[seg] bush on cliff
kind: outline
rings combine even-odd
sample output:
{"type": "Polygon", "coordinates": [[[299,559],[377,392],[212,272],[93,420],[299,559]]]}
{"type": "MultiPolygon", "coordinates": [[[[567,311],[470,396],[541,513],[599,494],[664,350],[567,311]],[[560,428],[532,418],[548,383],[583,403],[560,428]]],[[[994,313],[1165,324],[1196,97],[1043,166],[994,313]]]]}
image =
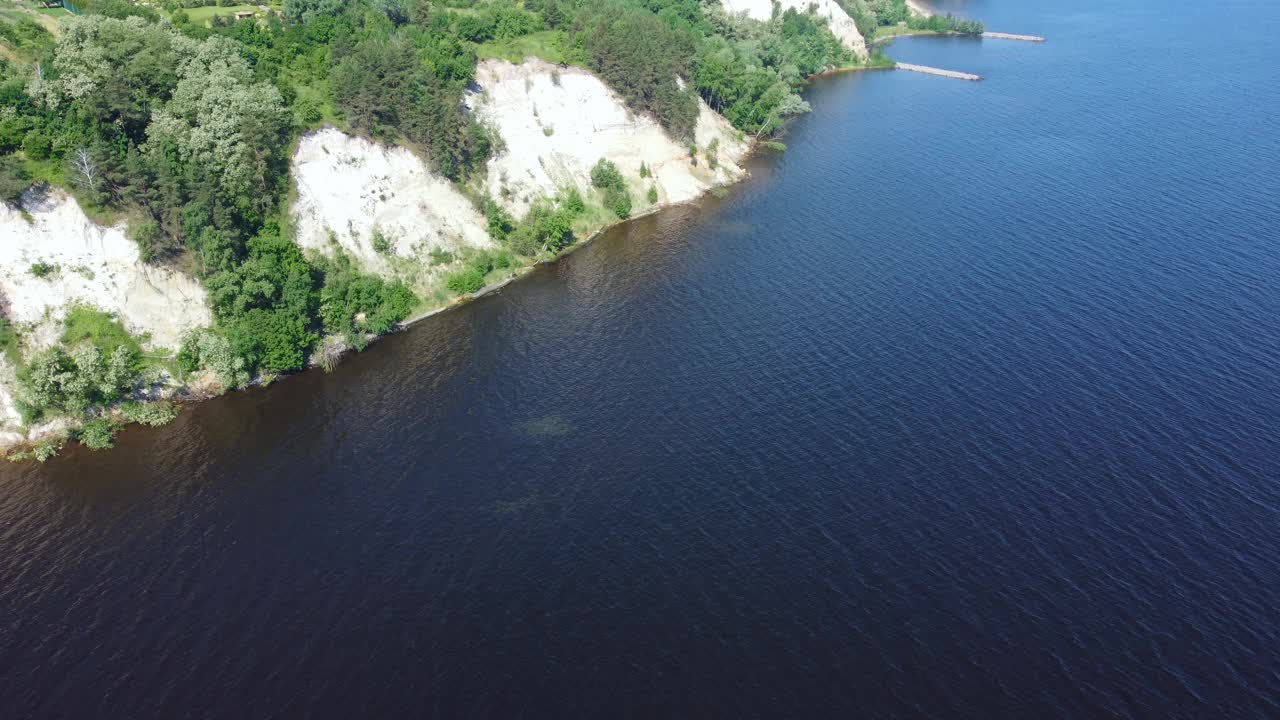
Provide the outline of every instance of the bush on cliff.
{"type": "Polygon", "coordinates": [[[622,220],[630,216],[632,206],[631,198],[626,186],[625,180],[613,162],[602,158],[596,163],[591,172],[591,178],[593,186],[602,190],[604,206],[622,220]]]}
{"type": "Polygon", "coordinates": [[[412,291],[400,281],[386,281],[378,277],[362,273],[344,253],[330,259],[322,259],[316,264],[325,277],[320,291],[319,312],[325,332],[332,334],[345,334],[353,332],[382,335],[406,317],[418,301],[412,291]]]}
{"type": "Polygon", "coordinates": [[[86,423],[76,432],[81,443],[87,447],[96,450],[112,448],[116,429],[110,420],[106,418],[99,418],[86,423]]]}

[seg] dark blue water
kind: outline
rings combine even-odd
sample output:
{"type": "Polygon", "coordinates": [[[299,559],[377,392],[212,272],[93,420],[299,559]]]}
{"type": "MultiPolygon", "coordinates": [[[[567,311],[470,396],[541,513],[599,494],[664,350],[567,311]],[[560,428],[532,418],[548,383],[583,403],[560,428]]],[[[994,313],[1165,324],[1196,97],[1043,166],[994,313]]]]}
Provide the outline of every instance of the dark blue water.
{"type": "Polygon", "coordinates": [[[813,113],[792,127],[786,154],[756,159],[753,178],[724,199],[634,222],[505,292],[381,342],[329,375],[312,373],[194,407],[164,430],[129,429],[109,454],[70,449],[55,464],[0,469],[0,717],[698,717],[1280,717],[1280,258],[1277,6],[1264,0],[1227,3],[986,0],[951,4],[999,30],[1047,35],[1047,44],[921,38],[897,42],[896,58],[986,75],[980,84],[893,72],[840,75],[812,87],[813,113]]]}

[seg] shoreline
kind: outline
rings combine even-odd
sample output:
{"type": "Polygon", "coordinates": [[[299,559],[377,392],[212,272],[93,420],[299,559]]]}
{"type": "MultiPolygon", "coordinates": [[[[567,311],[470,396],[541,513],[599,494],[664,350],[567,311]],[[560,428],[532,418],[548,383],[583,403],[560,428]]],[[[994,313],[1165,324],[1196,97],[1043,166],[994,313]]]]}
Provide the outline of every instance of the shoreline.
{"type": "MultiPolygon", "coordinates": [[[[513,271],[509,276],[481,288],[474,293],[459,296],[445,305],[428,310],[399,322],[385,335],[374,337],[371,342],[385,336],[404,331],[429,318],[451,310],[463,307],[481,298],[495,294],[506,286],[529,275],[540,267],[553,265],[590,244],[607,231],[638,219],[657,214],[667,209],[689,205],[698,202],[717,188],[729,187],[749,178],[751,174],[744,170],[744,174],[731,184],[717,185],[688,200],[671,203],[655,204],[638,213],[597,228],[584,238],[563,249],[552,257],[537,261],[513,271]]],[[[752,141],[742,160],[749,158],[760,145],[760,141],[752,141]]]]}
{"type": "MultiPolygon", "coordinates": [[[[742,174],[731,183],[719,184],[708,188],[694,197],[683,201],[654,204],[637,213],[594,229],[584,238],[563,249],[551,257],[533,262],[514,271],[508,276],[484,287],[474,293],[458,296],[446,304],[420,313],[397,323],[385,333],[368,337],[369,347],[384,338],[403,332],[432,317],[468,306],[478,300],[496,294],[508,285],[525,277],[542,266],[552,265],[589,245],[607,231],[635,220],[657,214],[666,209],[689,205],[699,202],[718,188],[726,188],[748,179],[752,175],[744,168],[742,174]]],[[[72,439],[69,432],[83,425],[85,421],[59,417],[49,422],[44,430],[7,444],[0,440],[0,458],[18,462],[36,458],[31,453],[42,444],[55,440],[61,446],[72,439]]],[[[146,399],[132,398],[132,402],[169,402],[176,406],[193,405],[223,396],[232,390],[214,393],[189,383],[163,387],[158,395],[146,399]]],[[[312,359],[305,368],[291,372],[273,375],[260,375],[238,390],[247,390],[268,386],[279,380],[322,368],[312,359]]],[[[755,154],[765,143],[761,140],[747,139],[748,146],[739,161],[744,162],[755,154]]],[[[127,400],[103,409],[101,416],[121,420],[120,408],[127,400]]],[[[837,70],[881,69],[855,66],[837,70]]],[[[340,351],[343,356],[353,351],[348,347],[340,351]]],[[[828,73],[819,73],[809,79],[821,77],[828,73]]],[[[136,423],[126,421],[121,427],[136,423]]]]}
{"type": "MultiPolygon", "coordinates": [[[[444,305],[427,310],[397,323],[386,333],[370,337],[368,345],[373,345],[380,339],[408,330],[431,317],[467,306],[473,302],[498,293],[508,285],[527,276],[541,266],[551,265],[591,244],[607,231],[632,221],[658,213],[666,209],[698,203],[719,188],[727,188],[749,179],[751,174],[744,166],[743,173],[732,182],[713,185],[696,196],[683,201],[655,204],[638,213],[597,228],[581,240],[563,249],[552,257],[535,261],[512,272],[509,276],[490,284],[471,294],[459,296],[444,305]]],[[[33,458],[31,454],[38,446],[54,441],[60,446],[71,440],[70,431],[83,425],[84,421],[59,418],[49,422],[45,430],[8,444],[0,443],[0,457],[16,462],[33,458]]],[[[174,386],[166,386],[157,394],[140,402],[169,402],[177,406],[193,405],[222,396],[228,392],[214,393],[189,382],[174,386]]],[[[873,70],[895,70],[897,65],[874,65],[857,64],[825,70],[808,77],[808,81],[854,72],[873,70]]],[[[242,390],[268,386],[281,379],[321,368],[313,359],[306,368],[276,375],[260,375],[249,382],[242,390]]],[[[751,138],[743,134],[748,147],[739,160],[743,164],[773,140],[751,138]]],[[[119,405],[104,408],[100,417],[120,419],[119,405]]],[[[344,348],[341,354],[346,355],[352,349],[344,348]]]]}

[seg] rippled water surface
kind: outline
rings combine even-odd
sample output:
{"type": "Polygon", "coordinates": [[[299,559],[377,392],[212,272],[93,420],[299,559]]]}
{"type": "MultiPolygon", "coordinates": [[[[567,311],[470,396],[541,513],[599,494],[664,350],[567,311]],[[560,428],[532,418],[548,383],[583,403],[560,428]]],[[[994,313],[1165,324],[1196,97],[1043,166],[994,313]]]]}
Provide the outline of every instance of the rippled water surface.
{"type": "Polygon", "coordinates": [[[984,74],[981,84],[889,72],[838,75],[813,86],[813,112],[790,130],[787,153],[756,158],[752,178],[725,198],[639,220],[501,293],[381,342],[328,375],[313,373],[189,409],[167,429],[128,429],[110,454],[69,449],[56,463],[0,468],[0,717],[575,716],[579,717],[1280,717],[1280,252],[1280,100],[1273,2],[978,0],[946,6],[984,18],[991,29],[1048,35],[1045,45],[961,39],[903,39],[891,51],[898,59],[984,74]]]}

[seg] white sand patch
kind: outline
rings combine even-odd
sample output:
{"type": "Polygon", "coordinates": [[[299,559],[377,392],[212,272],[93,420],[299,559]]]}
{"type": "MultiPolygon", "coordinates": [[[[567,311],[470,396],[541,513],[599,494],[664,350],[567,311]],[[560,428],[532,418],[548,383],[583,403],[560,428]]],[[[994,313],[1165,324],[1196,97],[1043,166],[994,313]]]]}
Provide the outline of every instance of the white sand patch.
{"type": "Polygon", "coordinates": [[[906,0],[906,5],[912,14],[920,16],[929,16],[933,14],[927,7],[917,0],[906,0]]]}
{"type": "MultiPolygon", "coordinates": [[[[3,355],[0,355],[0,428],[16,428],[20,425],[21,417],[16,408],[14,401],[13,390],[16,386],[17,380],[14,369],[3,355]]],[[[23,436],[16,432],[5,430],[0,430],[0,448],[8,447],[21,440],[23,436]]]]}
{"type": "MultiPolygon", "coordinates": [[[[816,5],[816,15],[829,19],[829,27],[835,37],[861,57],[868,56],[865,41],[854,22],[835,0],[779,0],[780,10],[785,11],[793,8],[800,13],[806,13],[811,5],[816,5]]],[[[721,4],[725,11],[731,14],[746,14],[749,18],[760,21],[767,21],[771,19],[773,11],[773,0],[721,0],[721,4]]]]}
{"type": "Polygon", "coordinates": [[[127,237],[124,224],[108,228],[93,223],[72,198],[58,190],[40,195],[29,191],[23,200],[30,222],[17,210],[0,202],[0,288],[8,302],[8,318],[24,330],[30,347],[43,347],[57,341],[68,306],[82,303],[115,314],[130,333],[150,335],[150,345],[175,349],[184,331],[211,323],[204,290],[195,278],[167,268],[144,265],[135,243],[127,237]],[[41,279],[31,272],[31,266],[38,263],[57,266],[57,271],[41,279]]]}
{"type": "Polygon", "coordinates": [[[578,68],[560,68],[532,57],[518,66],[498,59],[480,62],[475,75],[479,91],[467,94],[466,102],[481,123],[498,131],[506,148],[489,161],[485,182],[487,193],[520,217],[538,198],[550,196],[567,186],[590,190],[590,169],[603,157],[615,163],[628,181],[634,197],[641,198],[651,185],[657,188],[660,204],[688,201],[714,186],[734,181],[744,173],[737,164],[748,148],[728,122],[702,103],[694,138],[699,152],[696,163],[690,160],[688,147],[671,139],[652,116],[633,114],[597,76],[578,68]],[[714,141],[718,141],[718,168],[709,167],[704,151],[714,141]],[[641,162],[651,169],[653,178],[640,178],[641,162]]]}
{"type": "Polygon", "coordinates": [[[429,171],[421,159],[403,147],[391,148],[329,128],[303,136],[291,162],[298,194],[293,209],[297,241],[304,249],[331,253],[330,232],[344,252],[358,260],[365,269],[384,275],[394,274],[390,257],[419,259],[424,265],[432,249],[454,252],[467,247],[481,248],[492,247],[484,219],[448,180],[429,171]],[[375,228],[391,243],[386,253],[377,252],[372,244],[375,228]]]}

